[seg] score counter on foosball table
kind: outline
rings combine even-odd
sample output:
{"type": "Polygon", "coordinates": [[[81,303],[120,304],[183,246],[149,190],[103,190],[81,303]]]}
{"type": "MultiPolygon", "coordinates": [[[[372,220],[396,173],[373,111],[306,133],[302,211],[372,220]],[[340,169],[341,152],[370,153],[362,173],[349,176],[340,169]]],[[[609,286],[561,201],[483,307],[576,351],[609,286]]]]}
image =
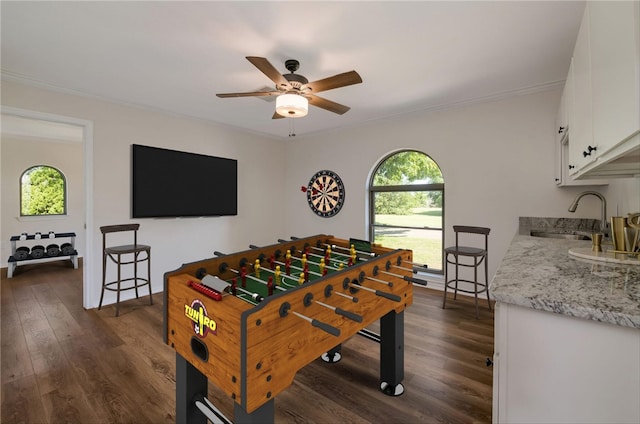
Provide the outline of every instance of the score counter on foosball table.
{"type": "Polygon", "coordinates": [[[412,283],[427,284],[413,276],[412,251],[403,249],[393,250],[358,240],[343,240],[325,235],[282,241],[276,244],[231,254],[215,253],[215,257],[191,263],[165,274],[165,295],[164,341],[176,350],[176,422],[183,423],[230,422],[206,397],[209,380],[234,400],[234,423],[262,423],[274,421],[274,398],[291,385],[296,373],[306,365],[320,357],[327,362],[336,362],[341,358],[340,344],[357,333],[380,343],[380,389],[386,394],[397,396],[403,393],[404,310],[412,303],[412,283]],[[380,335],[370,332],[365,327],[380,318],[380,335]]]}

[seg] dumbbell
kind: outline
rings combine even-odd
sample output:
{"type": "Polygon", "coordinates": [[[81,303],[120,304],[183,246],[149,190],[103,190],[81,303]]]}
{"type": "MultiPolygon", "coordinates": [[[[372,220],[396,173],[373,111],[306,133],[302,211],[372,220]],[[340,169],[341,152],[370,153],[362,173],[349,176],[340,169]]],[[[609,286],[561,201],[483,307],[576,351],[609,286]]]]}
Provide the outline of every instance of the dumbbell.
{"type": "Polygon", "coordinates": [[[28,259],[29,253],[29,248],[25,246],[22,246],[17,248],[15,253],[14,254],[14,259],[18,260],[19,261],[28,259]]]}
{"type": "Polygon", "coordinates": [[[75,250],[71,243],[64,243],[60,246],[61,254],[66,256],[73,255],[75,250]]]}
{"type": "Polygon", "coordinates": [[[60,249],[59,245],[55,244],[49,244],[47,247],[47,255],[51,257],[59,256],[60,254],[60,249]]]}
{"type": "Polygon", "coordinates": [[[41,245],[37,245],[32,247],[31,251],[31,255],[33,259],[38,259],[43,257],[45,253],[45,247],[41,245]]]}

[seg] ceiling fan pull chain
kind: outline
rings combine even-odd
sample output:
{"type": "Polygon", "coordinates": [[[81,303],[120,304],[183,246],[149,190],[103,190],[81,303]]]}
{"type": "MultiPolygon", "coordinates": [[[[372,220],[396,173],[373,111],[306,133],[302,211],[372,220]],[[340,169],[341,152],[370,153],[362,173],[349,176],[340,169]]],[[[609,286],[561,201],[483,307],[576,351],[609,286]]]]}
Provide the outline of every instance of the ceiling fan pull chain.
{"type": "Polygon", "coordinates": [[[294,137],[296,136],[294,126],[294,118],[288,118],[289,122],[289,137],[294,137]]]}

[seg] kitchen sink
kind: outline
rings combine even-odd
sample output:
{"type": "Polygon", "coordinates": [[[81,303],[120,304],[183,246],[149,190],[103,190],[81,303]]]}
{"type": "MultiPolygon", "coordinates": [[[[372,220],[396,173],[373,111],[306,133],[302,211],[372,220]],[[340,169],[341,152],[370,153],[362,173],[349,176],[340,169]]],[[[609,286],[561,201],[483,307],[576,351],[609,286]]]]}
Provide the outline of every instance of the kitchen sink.
{"type": "Polygon", "coordinates": [[[530,235],[534,237],[551,238],[567,239],[578,240],[592,240],[590,235],[574,231],[557,231],[550,230],[531,230],[530,235]]]}

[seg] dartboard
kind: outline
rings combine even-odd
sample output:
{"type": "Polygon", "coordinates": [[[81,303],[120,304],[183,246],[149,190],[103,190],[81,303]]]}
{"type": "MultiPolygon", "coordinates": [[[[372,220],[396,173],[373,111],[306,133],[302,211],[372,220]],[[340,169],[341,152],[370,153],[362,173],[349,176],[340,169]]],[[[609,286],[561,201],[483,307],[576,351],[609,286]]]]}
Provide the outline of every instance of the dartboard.
{"type": "Polygon", "coordinates": [[[331,217],[337,214],[343,206],[345,198],[345,190],[343,182],[337,174],[328,170],[322,170],[314,174],[310,180],[306,192],[307,199],[309,206],[314,213],[321,217],[331,217]]]}

